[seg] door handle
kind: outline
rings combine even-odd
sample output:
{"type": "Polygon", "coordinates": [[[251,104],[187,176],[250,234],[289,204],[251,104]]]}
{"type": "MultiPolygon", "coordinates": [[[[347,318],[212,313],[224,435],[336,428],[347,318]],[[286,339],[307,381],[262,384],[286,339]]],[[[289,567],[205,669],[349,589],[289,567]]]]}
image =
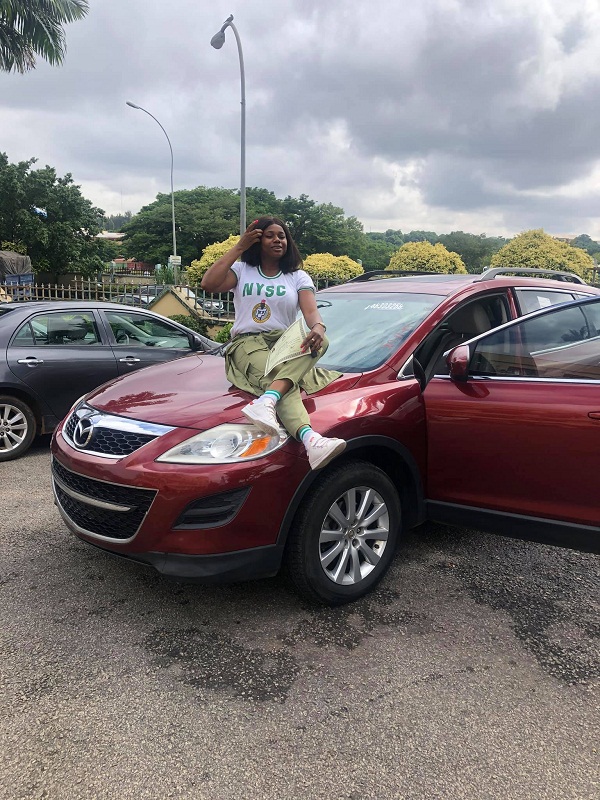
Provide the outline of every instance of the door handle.
{"type": "Polygon", "coordinates": [[[28,365],[29,367],[33,367],[39,364],[43,364],[44,362],[43,360],[38,358],[34,356],[30,356],[23,359],[19,359],[16,363],[28,365]]]}
{"type": "Polygon", "coordinates": [[[600,420],[600,411],[595,411],[597,412],[590,412],[588,413],[588,417],[594,420],[600,420]]]}
{"type": "Polygon", "coordinates": [[[118,360],[122,363],[126,363],[131,364],[138,362],[140,362],[141,359],[132,356],[128,356],[128,357],[121,358],[118,360]]]}

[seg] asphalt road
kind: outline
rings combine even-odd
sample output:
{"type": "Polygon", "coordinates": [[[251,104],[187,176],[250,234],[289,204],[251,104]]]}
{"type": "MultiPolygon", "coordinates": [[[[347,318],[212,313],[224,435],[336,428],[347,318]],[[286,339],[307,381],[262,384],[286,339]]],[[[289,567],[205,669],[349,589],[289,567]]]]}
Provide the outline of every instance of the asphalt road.
{"type": "Polygon", "coordinates": [[[0,798],[103,798],[216,798],[324,798],[328,800],[405,799],[597,800],[600,795],[599,561],[598,557],[432,525],[406,538],[389,577],[373,595],[352,606],[334,610],[308,607],[280,579],[213,589],[168,582],[145,569],[110,558],[71,537],[52,504],[46,440],[18,461],[0,465],[0,610],[0,798]]]}

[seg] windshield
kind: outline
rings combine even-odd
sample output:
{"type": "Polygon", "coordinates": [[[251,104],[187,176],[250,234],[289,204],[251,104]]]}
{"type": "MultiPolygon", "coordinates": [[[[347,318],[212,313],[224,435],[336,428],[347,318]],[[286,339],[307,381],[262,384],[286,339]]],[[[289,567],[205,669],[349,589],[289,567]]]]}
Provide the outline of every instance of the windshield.
{"type": "Polygon", "coordinates": [[[319,366],[346,372],[360,372],[374,369],[386,361],[440,302],[445,297],[431,294],[385,293],[329,293],[325,291],[315,295],[326,328],[330,347],[319,362],[319,366]]]}

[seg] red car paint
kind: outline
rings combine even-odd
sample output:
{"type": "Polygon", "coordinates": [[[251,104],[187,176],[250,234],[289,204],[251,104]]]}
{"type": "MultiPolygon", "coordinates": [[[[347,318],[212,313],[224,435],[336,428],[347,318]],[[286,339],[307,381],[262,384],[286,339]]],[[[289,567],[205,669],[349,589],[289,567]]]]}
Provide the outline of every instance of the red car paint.
{"type": "MultiPolygon", "coordinates": [[[[592,464],[598,449],[599,424],[589,413],[600,410],[597,386],[558,386],[549,391],[547,384],[520,386],[517,394],[512,383],[458,383],[446,377],[431,377],[425,390],[413,374],[399,381],[398,373],[415,351],[450,314],[470,300],[502,293],[510,319],[520,315],[514,288],[538,287],[600,295],[593,287],[566,287],[563,282],[521,278],[501,278],[486,282],[474,276],[458,276],[439,285],[417,277],[335,287],[318,298],[342,292],[360,293],[408,291],[419,294],[445,294],[445,298],[378,368],[362,373],[347,373],[318,394],[304,399],[315,429],[349,441],[343,459],[359,458],[376,464],[398,483],[407,525],[415,525],[429,518],[478,524],[514,536],[509,520],[517,514],[520,526],[529,518],[598,528],[595,472],[582,470],[581,463],[592,464]],[[496,515],[489,521],[487,512],[502,512],[507,518],[496,515]]],[[[292,440],[266,458],[235,464],[188,465],[157,462],[157,457],[195,433],[226,423],[244,422],[240,411],[250,396],[228,384],[222,358],[201,354],[162,364],[114,381],[86,396],[90,407],[126,419],[171,426],[173,430],[119,460],[80,452],[63,437],[64,421],[51,442],[54,460],[75,475],[116,486],[154,489],[157,493],[135,536],[122,542],[76,528],[65,514],[66,523],[82,539],[117,554],[148,561],[165,573],[202,579],[223,577],[219,567],[202,567],[198,573],[180,566],[164,567],[157,559],[159,553],[188,557],[246,553],[277,547],[277,555],[263,570],[255,564],[246,578],[276,572],[290,527],[310,488],[323,477],[310,471],[302,445],[292,440]],[[175,524],[190,503],[243,488],[250,490],[231,520],[212,527],[178,529],[175,524]]],[[[531,537],[544,539],[545,534],[533,531],[531,537]]],[[[549,539],[563,544],[553,533],[549,539]]]]}

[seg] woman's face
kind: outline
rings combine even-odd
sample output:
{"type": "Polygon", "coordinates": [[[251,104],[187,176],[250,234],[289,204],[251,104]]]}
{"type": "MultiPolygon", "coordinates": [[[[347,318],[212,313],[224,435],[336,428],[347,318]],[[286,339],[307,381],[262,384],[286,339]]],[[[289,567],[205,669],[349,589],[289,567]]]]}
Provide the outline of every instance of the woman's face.
{"type": "Polygon", "coordinates": [[[261,239],[261,254],[270,258],[279,259],[284,255],[287,249],[287,241],[285,232],[281,226],[277,224],[272,224],[264,229],[261,239]]]}

